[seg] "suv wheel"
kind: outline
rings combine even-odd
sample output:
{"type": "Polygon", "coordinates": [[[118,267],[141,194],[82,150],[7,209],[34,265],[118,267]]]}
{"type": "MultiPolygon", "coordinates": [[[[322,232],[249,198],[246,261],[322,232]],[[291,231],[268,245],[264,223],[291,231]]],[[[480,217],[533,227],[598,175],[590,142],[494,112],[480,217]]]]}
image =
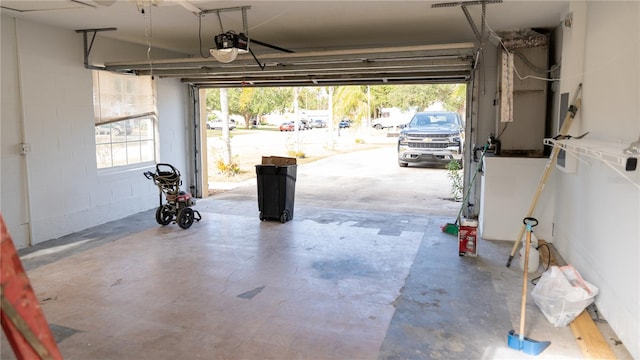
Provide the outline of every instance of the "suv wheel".
{"type": "Polygon", "coordinates": [[[400,167],[408,167],[408,163],[402,162],[399,161],[398,164],[400,167]]]}

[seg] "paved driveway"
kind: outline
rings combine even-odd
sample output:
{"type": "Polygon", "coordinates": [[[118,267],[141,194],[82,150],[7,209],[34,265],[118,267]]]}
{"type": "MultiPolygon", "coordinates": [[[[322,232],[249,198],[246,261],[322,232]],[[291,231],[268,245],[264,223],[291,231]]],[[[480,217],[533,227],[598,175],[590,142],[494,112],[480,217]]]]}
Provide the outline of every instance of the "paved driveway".
{"type": "MultiPolygon", "coordinates": [[[[440,168],[414,167],[402,168],[397,165],[395,145],[391,144],[385,147],[336,155],[306,164],[298,165],[297,174],[295,200],[296,206],[309,206],[326,208],[362,210],[421,215],[437,215],[451,217],[453,222],[462,203],[450,200],[450,185],[447,175],[447,170],[440,168]]],[[[256,197],[257,190],[256,179],[250,179],[224,194],[215,197],[252,196],[256,197]]]]}

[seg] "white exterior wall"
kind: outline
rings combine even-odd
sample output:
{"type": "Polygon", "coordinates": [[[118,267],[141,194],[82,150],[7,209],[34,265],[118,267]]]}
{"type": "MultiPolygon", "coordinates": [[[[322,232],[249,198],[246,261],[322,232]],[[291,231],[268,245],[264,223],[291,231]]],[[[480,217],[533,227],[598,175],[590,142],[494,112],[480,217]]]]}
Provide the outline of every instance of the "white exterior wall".
{"type": "MultiPolygon", "coordinates": [[[[152,167],[129,168],[125,171],[114,169],[97,171],[95,149],[92,71],[84,68],[82,34],[3,16],[2,21],[2,48],[1,189],[0,208],[17,247],[22,248],[155,207],[158,203],[158,189],[141,174],[152,167]],[[31,152],[26,155],[19,155],[18,148],[22,141],[31,145],[31,152]]],[[[172,163],[186,174],[187,112],[186,107],[187,87],[176,80],[156,80],[158,103],[159,124],[157,133],[158,161],[172,163]]],[[[145,59],[146,47],[112,41],[98,37],[95,42],[91,63],[123,59],[145,59]]]]}
{"type": "MultiPolygon", "coordinates": [[[[597,306],[635,359],[640,358],[640,229],[640,190],[599,160],[581,157],[575,173],[556,172],[554,244],[566,262],[575,266],[586,280],[599,287],[600,293],[596,299],[597,306]]],[[[573,16],[572,28],[563,28],[562,80],[561,92],[571,91],[571,99],[578,83],[583,82],[582,105],[570,131],[573,135],[589,131],[588,138],[626,146],[639,138],[640,129],[640,2],[593,1],[571,3],[569,11],[573,16]]],[[[636,184],[640,184],[640,169],[628,174],[636,184]]]]}

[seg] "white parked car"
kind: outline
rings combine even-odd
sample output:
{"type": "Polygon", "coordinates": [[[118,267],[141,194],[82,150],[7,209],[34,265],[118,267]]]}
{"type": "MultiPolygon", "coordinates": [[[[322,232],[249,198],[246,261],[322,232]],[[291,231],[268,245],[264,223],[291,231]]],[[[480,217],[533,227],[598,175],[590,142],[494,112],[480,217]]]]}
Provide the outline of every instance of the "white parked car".
{"type": "Polygon", "coordinates": [[[379,130],[387,128],[395,128],[393,127],[401,128],[405,126],[410,120],[413,114],[409,113],[403,112],[396,108],[383,108],[381,112],[379,117],[372,120],[371,125],[374,128],[379,130]]]}
{"type": "MultiPolygon", "coordinates": [[[[206,127],[208,130],[211,129],[222,129],[223,127],[223,123],[221,119],[215,119],[211,120],[206,121],[206,127]]],[[[236,128],[236,124],[235,120],[231,119],[229,119],[229,129],[232,130],[236,128]]]]}

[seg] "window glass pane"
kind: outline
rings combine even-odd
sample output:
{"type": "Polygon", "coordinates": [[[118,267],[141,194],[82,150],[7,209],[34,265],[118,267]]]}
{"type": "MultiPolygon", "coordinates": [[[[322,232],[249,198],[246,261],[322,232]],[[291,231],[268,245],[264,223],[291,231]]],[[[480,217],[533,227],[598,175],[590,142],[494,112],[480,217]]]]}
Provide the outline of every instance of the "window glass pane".
{"type": "Polygon", "coordinates": [[[137,163],[141,162],[140,149],[140,143],[138,142],[127,142],[126,147],[127,145],[127,160],[129,164],[133,163],[137,163]]]}
{"type": "Polygon", "coordinates": [[[142,118],[144,119],[140,119],[140,124],[138,129],[140,134],[140,139],[143,140],[147,140],[154,139],[154,134],[153,119],[151,118],[142,118]]]}
{"type": "Polygon", "coordinates": [[[116,143],[112,144],[112,166],[120,166],[127,165],[127,151],[126,144],[124,143],[116,143]]]}
{"type": "Polygon", "coordinates": [[[99,125],[95,126],[96,143],[97,145],[102,144],[110,144],[111,142],[111,126],[108,124],[104,125],[99,125]]]}
{"type": "Polygon", "coordinates": [[[155,160],[155,152],[154,141],[152,140],[148,140],[146,141],[142,141],[140,145],[141,145],[141,160],[142,162],[153,161],[155,160]]]}
{"type": "Polygon", "coordinates": [[[133,120],[128,120],[131,131],[130,130],[130,135],[129,140],[139,140],[140,134],[140,130],[139,132],[140,126],[140,119],[131,119],[133,120]]]}
{"type": "Polygon", "coordinates": [[[110,167],[112,166],[111,153],[111,144],[106,144],[102,145],[97,145],[96,148],[97,164],[97,168],[103,168],[110,167]]]}
{"type": "Polygon", "coordinates": [[[153,118],[146,118],[128,120],[95,126],[96,149],[98,168],[118,166],[133,164],[155,160],[155,140],[153,128],[153,118]]]}

